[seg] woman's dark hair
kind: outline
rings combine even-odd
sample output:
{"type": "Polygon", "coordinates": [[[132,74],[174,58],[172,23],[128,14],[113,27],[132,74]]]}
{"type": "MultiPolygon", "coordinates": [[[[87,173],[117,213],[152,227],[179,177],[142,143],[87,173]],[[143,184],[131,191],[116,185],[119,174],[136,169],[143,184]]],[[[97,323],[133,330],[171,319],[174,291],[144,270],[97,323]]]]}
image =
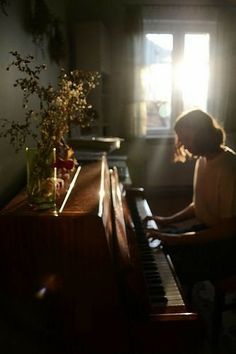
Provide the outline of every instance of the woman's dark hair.
{"type": "Polygon", "coordinates": [[[187,112],[182,113],[177,119],[175,123],[174,129],[177,135],[176,139],[175,150],[175,161],[186,161],[186,157],[193,157],[190,153],[186,151],[182,143],[179,139],[179,135],[182,131],[186,131],[189,129],[194,135],[194,145],[198,156],[216,152],[219,148],[225,144],[225,132],[216,119],[209,114],[199,109],[194,109],[187,112]]]}

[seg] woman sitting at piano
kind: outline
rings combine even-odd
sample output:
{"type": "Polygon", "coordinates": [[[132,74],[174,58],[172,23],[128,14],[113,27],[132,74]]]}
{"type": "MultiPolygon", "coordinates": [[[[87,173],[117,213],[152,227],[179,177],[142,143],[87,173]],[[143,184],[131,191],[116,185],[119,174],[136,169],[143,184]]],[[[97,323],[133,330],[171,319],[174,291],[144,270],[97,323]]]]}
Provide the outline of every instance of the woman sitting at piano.
{"type": "Polygon", "coordinates": [[[196,280],[213,279],[226,276],[235,269],[235,262],[236,218],[236,153],[225,145],[225,134],[224,130],[213,117],[201,110],[195,109],[183,114],[177,118],[174,129],[176,134],[176,147],[175,160],[184,162],[189,158],[196,158],[193,186],[193,198],[191,203],[184,209],[171,216],[154,216],[144,219],[154,219],[160,230],[147,229],[147,237],[161,240],[164,248],[170,255],[179,276],[185,282],[195,282],[196,280]],[[190,220],[194,221],[190,228],[182,228],[183,221],[190,220]]]}

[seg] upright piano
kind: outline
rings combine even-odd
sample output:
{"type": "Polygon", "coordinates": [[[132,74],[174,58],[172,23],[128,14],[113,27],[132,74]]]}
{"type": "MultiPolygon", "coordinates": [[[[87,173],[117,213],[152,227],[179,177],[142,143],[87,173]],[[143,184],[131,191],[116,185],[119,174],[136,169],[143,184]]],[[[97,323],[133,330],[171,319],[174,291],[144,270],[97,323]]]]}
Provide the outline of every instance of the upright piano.
{"type": "Polygon", "coordinates": [[[121,186],[116,168],[109,169],[106,157],[102,156],[101,160],[84,165],[77,170],[68,189],[58,200],[56,210],[34,211],[28,206],[25,191],[20,192],[0,213],[0,272],[1,280],[0,284],[2,316],[10,325],[23,329],[29,338],[34,338],[35,342],[47,346],[48,353],[79,354],[116,354],[187,353],[194,337],[196,342],[199,326],[196,313],[189,311],[171,261],[163,252],[161,246],[149,244],[142,229],[141,219],[151,212],[143,193],[130,189],[126,191],[121,186]]]}

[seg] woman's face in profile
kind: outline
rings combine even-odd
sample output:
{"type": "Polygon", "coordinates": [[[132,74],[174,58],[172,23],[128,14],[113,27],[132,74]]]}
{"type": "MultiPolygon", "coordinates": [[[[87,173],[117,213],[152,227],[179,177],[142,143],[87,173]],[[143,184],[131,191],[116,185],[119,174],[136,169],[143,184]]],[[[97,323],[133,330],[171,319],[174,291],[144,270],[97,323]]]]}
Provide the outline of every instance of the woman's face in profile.
{"type": "Polygon", "coordinates": [[[183,129],[177,133],[178,139],[178,140],[182,146],[183,145],[185,149],[193,155],[198,155],[198,150],[195,143],[195,136],[194,131],[189,128],[187,129],[183,129]]]}

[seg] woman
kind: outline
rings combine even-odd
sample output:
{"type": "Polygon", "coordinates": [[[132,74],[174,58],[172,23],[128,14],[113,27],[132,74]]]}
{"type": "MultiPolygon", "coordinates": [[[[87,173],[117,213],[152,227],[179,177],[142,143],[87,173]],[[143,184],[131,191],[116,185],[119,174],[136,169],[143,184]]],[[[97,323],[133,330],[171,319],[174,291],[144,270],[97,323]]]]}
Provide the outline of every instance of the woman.
{"type": "Polygon", "coordinates": [[[236,237],[236,153],[225,145],[225,132],[213,117],[201,110],[196,109],[180,115],[175,123],[176,143],[175,161],[184,161],[188,158],[195,158],[196,160],[193,185],[194,189],[192,202],[184,209],[173,215],[167,217],[153,216],[144,220],[154,219],[159,227],[159,231],[147,229],[147,236],[161,240],[164,248],[171,256],[179,277],[186,283],[191,283],[197,280],[220,278],[235,270],[234,258],[234,249],[236,237]],[[196,221],[190,229],[184,230],[177,227],[170,229],[171,225],[194,218],[196,221]],[[168,225],[168,231],[164,230],[168,225]]]}

